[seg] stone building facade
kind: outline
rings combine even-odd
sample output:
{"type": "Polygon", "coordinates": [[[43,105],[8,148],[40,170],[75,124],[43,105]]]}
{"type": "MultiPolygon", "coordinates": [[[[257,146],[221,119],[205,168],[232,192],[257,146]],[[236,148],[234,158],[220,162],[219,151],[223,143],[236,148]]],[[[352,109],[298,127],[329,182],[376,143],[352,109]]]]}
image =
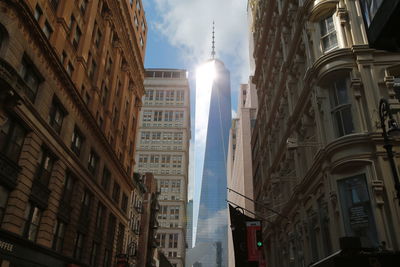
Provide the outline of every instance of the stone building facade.
{"type": "Polygon", "coordinates": [[[190,128],[190,93],[186,70],[170,69],[146,69],[145,82],[145,88],[146,92],[143,98],[138,135],[137,150],[135,158],[137,163],[136,170],[140,173],[150,172],[154,174],[160,194],[158,198],[160,207],[157,217],[159,225],[156,237],[158,246],[174,267],[183,267],[185,262],[186,238],[186,211],[188,180],[189,142],[191,137],[190,128]]]}
{"type": "MultiPolygon", "coordinates": [[[[254,203],[250,200],[254,199],[253,190],[253,176],[251,150],[251,135],[256,118],[257,110],[257,92],[254,85],[250,83],[248,84],[241,84],[239,91],[238,102],[238,107],[237,118],[232,119],[232,126],[230,130],[227,163],[227,176],[228,196],[228,200],[245,209],[244,214],[250,217],[254,217],[254,203]],[[235,190],[230,191],[229,189],[235,190]]],[[[235,267],[235,260],[233,246],[232,232],[230,228],[228,231],[228,267],[235,267]]],[[[231,225],[229,217],[229,225],[231,225]]]]}
{"type": "MultiPolygon", "coordinates": [[[[255,128],[252,135],[253,174],[255,199],[261,203],[255,206],[258,214],[268,220],[263,229],[264,247],[268,266],[306,266],[339,250],[339,236],[359,236],[363,246],[373,248],[384,247],[389,250],[399,250],[400,240],[400,211],[387,154],[384,148],[378,108],[380,98],[386,98],[394,111],[399,109],[399,90],[397,80],[400,74],[400,55],[369,48],[359,1],[349,0],[274,0],[263,1],[249,0],[252,11],[252,35],[254,42],[255,71],[253,81],[256,85],[259,106],[255,128]],[[279,215],[264,207],[278,211],[279,215]]],[[[394,150],[399,151],[399,141],[394,139],[394,150]]],[[[400,161],[397,153],[395,159],[397,166],[400,161]]],[[[400,118],[396,113],[394,117],[398,122],[400,118]]]]}
{"type": "Polygon", "coordinates": [[[1,97],[0,116],[0,242],[7,245],[7,249],[0,249],[0,266],[18,265],[65,266],[70,263],[79,266],[113,266],[116,254],[127,253],[125,239],[128,226],[128,207],[132,190],[141,185],[133,179],[135,140],[138,111],[143,93],[144,70],[143,66],[147,28],[141,1],[93,0],[72,1],[68,0],[49,1],[39,0],[6,0],[0,2],[0,93],[1,97]]]}

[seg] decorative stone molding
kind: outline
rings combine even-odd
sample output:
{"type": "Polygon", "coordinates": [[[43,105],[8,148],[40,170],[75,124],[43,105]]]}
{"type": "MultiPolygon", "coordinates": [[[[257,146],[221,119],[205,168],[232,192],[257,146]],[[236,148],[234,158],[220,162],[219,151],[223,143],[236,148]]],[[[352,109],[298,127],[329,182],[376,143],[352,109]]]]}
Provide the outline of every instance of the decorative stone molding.
{"type": "Polygon", "coordinates": [[[384,192],[384,184],[382,180],[372,180],[371,183],[373,194],[374,197],[377,205],[379,206],[383,206],[384,204],[384,200],[383,196],[384,192]]]}

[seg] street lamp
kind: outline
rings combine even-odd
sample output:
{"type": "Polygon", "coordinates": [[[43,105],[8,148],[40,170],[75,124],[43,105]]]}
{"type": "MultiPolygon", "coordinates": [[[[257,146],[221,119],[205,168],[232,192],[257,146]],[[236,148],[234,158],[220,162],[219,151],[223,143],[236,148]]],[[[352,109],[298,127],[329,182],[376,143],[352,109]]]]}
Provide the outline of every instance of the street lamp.
{"type": "Polygon", "coordinates": [[[382,135],[384,139],[384,147],[386,150],[391,168],[396,190],[397,197],[400,206],[400,184],[397,169],[394,160],[393,153],[393,149],[392,151],[393,146],[390,141],[389,136],[400,136],[400,130],[396,121],[393,117],[393,115],[387,100],[382,98],[379,104],[379,113],[382,131],[382,135]],[[387,123],[388,127],[388,130],[386,130],[385,120],[388,119],[387,123]]]}

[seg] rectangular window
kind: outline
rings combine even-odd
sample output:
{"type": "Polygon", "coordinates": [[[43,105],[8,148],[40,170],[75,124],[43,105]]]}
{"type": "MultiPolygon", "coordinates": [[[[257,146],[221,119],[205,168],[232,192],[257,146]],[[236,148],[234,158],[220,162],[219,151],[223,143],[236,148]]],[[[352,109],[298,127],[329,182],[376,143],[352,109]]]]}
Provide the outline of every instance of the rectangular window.
{"type": "Polygon", "coordinates": [[[3,220],[5,211],[7,204],[9,192],[6,188],[0,185],[0,225],[3,220]]]}
{"type": "Polygon", "coordinates": [[[28,97],[31,101],[32,103],[35,100],[39,85],[41,83],[42,79],[38,72],[31,61],[25,56],[24,55],[22,62],[20,74],[22,78],[27,86],[25,92],[28,97]]]}
{"type": "Polygon", "coordinates": [[[347,236],[358,236],[361,240],[362,247],[374,247],[376,248],[380,245],[378,239],[374,215],[372,211],[370,198],[365,175],[361,174],[338,181],[340,200],[343,215],[342,217],[344,221],[345,231],[347,236]]]}
{"type": "Polygon", "coordinates": [[[111,253],[112,253],[110,249],[108,248],[106,248],[104,253],[103,266],[111,266],[111,253]]]}
{"type": "Polygon", "coordinates": [[[89,70],[89,76],[92,80],[96,71],[97,67],[96,61],[92,59],[91,66],[89,70]]]}
{"type": "Polygon", "coordinates": [[[53,10],[56,11],[59,3],[59,0],[50,0],[50,4],[53,10]]]}
{"type": "Polygon", "coordinates": [[[20,156],[20,154],[26,133],[25,129],[18,123],[9,116],[5,123],[0,129],[0,152],[6,156],[9,159],[16,163],[17,163],[20,156]]]}
{"type": "Polygon", "coordinates": [[[53,230],[53,238],[52,247],[55,251],[60,252],[62,251],[64,238],[65,232],[65,223],[59,220],[57,220],[53,230]]]}
{"type": "Polygon", "coordinates": [[[92,150],[90,153],[88,163],[88,170],[89,170],[91,174],[95,176],[97,174],[97,170],[99,162],[99,157],[96,152],[92,150]]]}
{"type": "Polygon", "coordinates": [[[156,121],[162,121],[162,113],[164,112],[160,111],[154,111],[154,116],[153,120],[156,121]]]}
{"type": "Polygon", "coordinates": [[[49,116],[49,123],[52,128],[58,133],[60,133],[64,117],[66,116],[66,112],[64,108],[61,104],[59,100],[57,98],[53,98],[52,105],[50,109],[49,116]]]}
{"type": "Polygon", "coordinates": [[[103,189],[107,191],[110,183],[111,175],[110,171],[106,168],[108,167],[104,167],[103,172],[101,183],[101,185],[103,188],[103,189]]]}
{"type": "Polygon", "coordinates": [[[336,128],[337,136],[343,136],[354,132],[354,128],[352,116],[351,105],[350,100],[348,96],[348,79],[339,79],[334,81],[330,91],[331,95],[330,96],[331,107],[332,107],[331,111],[334,123],[336,128]]]}
{"type": "Polygon", "coordinates": [[[152,111],[145,110],[143,113],[143,119],[144,123],[146,121],[151,121],[152,119],[152,111]]]}
{"type": "Polygon", "coordinates": [[[64,189],[63,194],[62,201],[69,204],[72,200],[72,196],[74,187],[74,180],[71,174],[69,173],[67,173],[67,174],[64,181],[64,189]]]}
{"type": "Polygon", "coordinates": [[[47,38],[48,39],[50,39],[51,35],[53,31],[48,21],[46,19],[46,22],[45,22],[43,27],[42,30],[44,34],[47,38]]]}
{"type": "Polygon", "coordinates": [[[80,8],[80,10],[83,15],[85,14],[88,3],[88,0],[82,0],[80,8]]]}
{"type": "Polygon", "coordinates": [[[81,200],[81,206],[80,217],[82,221],[88,222],[88,221],[90,217],[89,215],[90,211],[91,199],[91,193],[90,195],[89,191],[85,190],[81,200]]]}
{"type": "Polygon", "coordinates": [[[74,33],[73,44],[74,48],[77,49],[79,44],[80,39],[82,34],[80,29],[78,25],[76,25],[75,34],[74,33]]]}
{"type": "Polygon", "coordinates": [[[145,91],[147,92],[146,93],[145,100],[151,101],[153,100],[153,96],[154,90],[150,89],[145,91]]]}
{"type": "Polygon", "coordinates": [[[40,181],[40,183],[46,186],[50,183],[49,182],[53,166],[55,161],[54,156],[50,153],[48,149],[42,147],[41,152],[41,153],[39,157],[38,165],[36,171],[35,179],[39,181],[40,181]]]}
{"type": "Polygon", "coordinates": [[[172,121],[173,119],[173,111],[166,111],[164,114],[164,121],[172,121]]]}
{"type": "Polygon", "coordinates": [[[338,47],[338,45],[335,27],[333,19],[333,16],[330,16],[320,21],[321,40],[322,50],[323,52],[327,52],[333,49],[338,47]]]}
{"type": "Polygon", "coordinates": [[[114,215],[112,214],[109,215],[109,216],[107,232],[106,246],[112,248],[114,244],[114,239],[116,224],[116,219],[114,215]]]}
{"type": "Polygon", "coordinates": [[[127,210],[128,198],[126,194],[123,194],[122,198],[121,207],[124,212],[128,211],[127,210]]]}
{"type": "Polygon", "coordinates": [[[74,246],[74,250],[73,257],[79,260],[81,259],[82,253],[83,243],[84,235],[81,233],[77,232],[75,239],[74,246]]]}
{"type": "Polygon", "coordinates": [[[24,237],[31,241],[36,241],[36,239],[38,231],[41,218],[42,212],[37,206],[30,202],[28,202],[27,205],[24,218],[25,218],[24,237]]]}
{"type": "Polygon", "coordinates": [[[39,20],[41,17],[43,13],[43,12],[39,5],[36,5],[34,13],[34,16],[37,21],[39,21],[39,20]]]}
{"type": "Polygon", "coordinates": [[[98,49],[99,48],[102,37],[102,34],[100,30],[98,29],[96,33],[95,40],[95,45],[98,49]]]}
{"type": "Polygon", "coordinates": [[[99,245],[98,243],[94,242],[93,241],[90,257],[89,262],[90,266],[97,266],[98,251],[99,245]]]}
{"type": "Polygon", "coordinates": [[[119,203],[120,193],[120,185],[115,181],[114,180],[114,185],[113,190],[112,197],[115,202],[119,203]]]}
{"type": "Polygon", "coordinates": [[[66,71],[71,77],[74,71],[74,68],[72,63],[69,61],[66,67],[66,71]]]}
{"type": "Polygon", "coordinates": [[[163,101],[164,99],[164,91],[162,90],[156,90],[155,93],[155,100],[158,101],[163,101]]]}
{"type": "Polygon", "coordinates": [[[71,148],[75,153],[75,154],[79,156],[80,154],[82,145],[84,141],[84,139],[83,135],[78,128],[75,128],[73,133],[72,138],[71,148]]]}
{"type": "Polygon", "coordinates": [[[102,232],[103,230],[104,223],[105,209],[104,205],[99,202],[96,214],[96,225],[95,223],[96,228],[96,232],[102,232]]]}
{"type": "Polygon", "coordinates": [[[178,90],[176,93],[176,101],[181,102],[185,101],[184,100],[184,91],[182,90],[178,90]]]}
{"type": "Polygon", "coordinates": [[[116,248],[117,254],[119,254],[123,252],[123,244],[125,231],[125,227],[124,225],[120,223],[118,229],[117,245],[116,248]]]}

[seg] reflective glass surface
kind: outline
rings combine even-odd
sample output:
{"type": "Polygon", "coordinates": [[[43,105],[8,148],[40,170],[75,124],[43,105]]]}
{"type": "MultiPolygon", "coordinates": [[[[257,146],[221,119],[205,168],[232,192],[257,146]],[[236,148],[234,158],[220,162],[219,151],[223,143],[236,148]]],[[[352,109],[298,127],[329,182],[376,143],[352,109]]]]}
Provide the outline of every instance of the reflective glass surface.
{"type": "Polygon", "coordinates": [[[196,240],[196,246],[203,246],[207,244],[207,252],[201,256],[197,261],[204,266],[227,266],[227,225],[228,221],[227,217],[226,190],[227,184],[226,163],[228,148],[229,130],[231,126],[231,109],[230,76],[229,71],[225,68],[222,62],[215,60],[216,74],[212,87],[205,152],[202,182],[196,240]]]}

